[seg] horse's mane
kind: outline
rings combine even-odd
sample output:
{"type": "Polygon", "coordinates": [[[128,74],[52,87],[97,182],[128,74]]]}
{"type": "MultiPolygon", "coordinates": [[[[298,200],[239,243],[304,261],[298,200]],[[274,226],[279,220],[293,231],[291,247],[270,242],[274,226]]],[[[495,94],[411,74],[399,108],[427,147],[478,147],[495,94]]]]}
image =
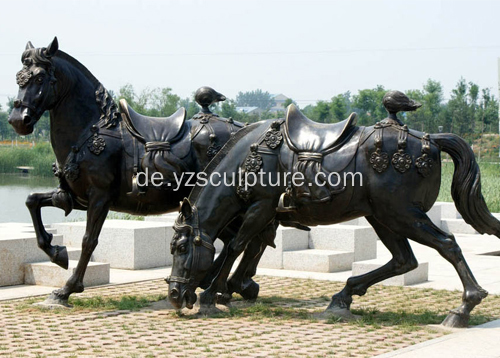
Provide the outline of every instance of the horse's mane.
{"type": "MultiPolygon", "coordinates": [[[[203,171],[209,175],[210,175],[222,161],[225,157],[228,152],[237,144],[240,139],[255,129],[257,129],[261,123],[257,122],[242,128],[231,137],[216,155],[209,163],[203,171]]],[[[189,196],[190,203],[194,203],[198,197],[201,193],[204,186],[200,185],[198,183],[192,190],[189,196]]]]}
{"type": "Polygon", "coordinates": [[[84,74],[86,78],[90,80],[94,86],[98,87],[100,84],[99,80],[82,64],[77,60],[68,54],[60,50],[58,50],[54,57],[57,57],[62,59],[65,60],[71,64],[84,74]]]}

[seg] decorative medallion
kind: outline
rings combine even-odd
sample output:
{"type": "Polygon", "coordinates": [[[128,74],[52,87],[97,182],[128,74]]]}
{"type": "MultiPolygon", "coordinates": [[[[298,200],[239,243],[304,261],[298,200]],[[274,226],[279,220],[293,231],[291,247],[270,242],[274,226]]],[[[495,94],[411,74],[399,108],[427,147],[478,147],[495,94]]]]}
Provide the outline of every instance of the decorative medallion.
{"type": "Polygon", "coordinates": [[[216,114],[212,113],[207,113],[199,112],[193,116],[193,119],[201,120],[200,121],[201,124],[205,124],[209,122],[210,119],[220,117],[216,114]]]}
{"type": "Polygon", "coordinates": [[[383,128],[379,125],[375,127],[376,129],[374,141],[376,149],[370,156],[370,163],[372,164],[372,168],[379,173],[383,172],[388,168],[389,164],[388,154],[386,152],[382,152],[383,139],[383,128]]]}
{"type": "Polygon", "coordinates": [[[400,173],[405,173],[411,167],[412,161],[411,156],[405,152],[407,144],[408,128],[406,124],[399,130],[398,143],[398,151],[393,155],[392,160],[393,167],[400,173]]]}
{"type": "Polygon", "coordinates": [[[379,173],[381,173],[387,169],[389,164],[388,154],[386,152],[382,152],[380,151],[382,150],[378,149],[376,151],[371,154],[370,161],[374,170],[375,170],[379,173]]]}
{"type": "Polygon", "coordinates": [[[23,66],[22,70],[19,71],[16,75],[16,81],[20,88],[22,88],[26,86],[31,78],[33,74],[32,75],[32,71],[29,70],[28,66],[23,66]]]}
{"type": "Polygon", "coordinates": [[[207,150],[207,156],[210,158],[214,157],[218,152],[221,148],[221,146],[212,144],[212,145],[209,146],[207,150]]]}
{"type": "Polygon", "coordinates": [[[430,158],[428,156],[425,152],[424,154],[416,159],[416,163],[415,164],[417,168],[418,173],[422,175],[423,177],[427,177],[430,173],[433,165],[433,160],[430,158]]]}
{"type": "Polygon", "coordinates": [[[251,188],[245,189],[245,185],[241,185],[243,186],[238,186],[236,190],[237,194],[242,200],[246,202],[250,199],[251,193],[252,193],[251,188]]]}
{"type": "Polygon", "coordinates": [[[392,159],[392,163],[395,169],[401,173],[403,173],[407,171],[411,166],[412,162],[411,156],[403,151],[401,150],[399,151],[393,155],[392,159]]]}
{"type": "Polygon", "coordinates": [[[99,155],[105,148],[106,144],[104,139],[95,132],[88,142],[88,147],[91,152],[96,155],[99,155]]]}
{"type": "Polygon", "coordinates": [[[266,132],[265,137],[264,139],[269,148],[274,149],[276,149],[281,143],[283,139],[283,135],[279,129],[280,128],[280,124],[278,121],[274,121],[276,122],[273,122],[270,129],[266,132]]]}
{"type": "Polygon", "coordinates": [[[430,173],[434,164],[433,160],[429,157],[430,151],[430,136],[426,132],[422,138],[422,155],[416,159],[416,165],[418,173],[424,177],[427,177],[430,173]]]}
{"type": "Polygon", "coordinates": [[[263,163],[262,158],[257,152],[258,146],[259,145],[255,143],[250,146],[251,151],[250,155],[246,158],[245,163],[245,167],[246,171],[255,173],[259,171],[261,168],[263,163]]]}
{"type": "Polygon", "coordinates": [[[63,172],[64,176],[68,181],[73,182],[77,180],[79,176],[80,171],[79,170],[79,165],[76,163],[70,162],[65,165],[63,172]]]}

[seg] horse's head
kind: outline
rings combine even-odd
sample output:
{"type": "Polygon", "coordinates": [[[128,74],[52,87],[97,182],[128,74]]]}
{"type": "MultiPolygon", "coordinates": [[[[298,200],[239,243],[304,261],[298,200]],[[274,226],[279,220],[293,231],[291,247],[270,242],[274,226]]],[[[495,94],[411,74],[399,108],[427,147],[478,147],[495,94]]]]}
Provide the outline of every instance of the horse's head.
{"type": "Polygon", "coordinates": [[[51,58],[55,55],[58,50],[58,42],[56,37],[46,48],[35,48],[29,41],[21,59],[23,67],[16,75],[17,84],[19,85],[19,90],[17,98],[14,102],[14,107],[9,117],[8,121],[14,128],[17,133],[21,135],[26,135],[32,133],[34,126],[44,112],[51,109],[54,105],[56,101],[55,90],[56,79],[54,75],[54,68],[51,58]]]}
{"type": "Polygon", "coordinates": [[[178,218],[174,226],[175,234],[171,243],[171,252],[173,256],[173,262],[171,276],[166,279],[169,285],[168,297],[171,303],[178,309],[182,308],[185,302],[187,308],[192,308],[197,299],[195,291],[199,283],[204,277],[211,266],[213,261],[215,250],[211,239],[200,229],[197,208],[191,204],[187,198],[181,204],[181,210],[178,218]]]}

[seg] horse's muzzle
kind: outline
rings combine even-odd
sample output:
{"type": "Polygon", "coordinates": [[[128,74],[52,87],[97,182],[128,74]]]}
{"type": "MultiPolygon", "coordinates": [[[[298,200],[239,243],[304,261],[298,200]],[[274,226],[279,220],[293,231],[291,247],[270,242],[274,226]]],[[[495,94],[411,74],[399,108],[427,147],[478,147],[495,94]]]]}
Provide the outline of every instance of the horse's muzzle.
{"type": "Polygon", "coordinates": [[[10,114],[8,119],[8,123],[12,125],[17,134],[22,135],[28,135],[32,133],[34,129],[34,124],[36,120],[31,114],[29,108],[15,107],[10,114]]]}
{"type": "Polygon", "coordinates": [[[172,305],[177,309],[182,309],[185,305],[188,309],[192,309],[194,305],[197,300],[196,294],[189,289],[185,287],[186,285],[175,282],[169,284],[168,298],[172,305]]]}

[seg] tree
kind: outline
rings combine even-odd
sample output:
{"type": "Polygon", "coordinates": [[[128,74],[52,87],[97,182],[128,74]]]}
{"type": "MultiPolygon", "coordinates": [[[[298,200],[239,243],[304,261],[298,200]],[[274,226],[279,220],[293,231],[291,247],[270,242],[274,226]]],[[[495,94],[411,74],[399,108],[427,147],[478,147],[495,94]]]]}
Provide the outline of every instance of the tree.
{"type": "Polygon", "coordinates": [[[337,122],[343,120],[348,116],[350,109],[351,105],[350,100],[350,92],[345,92],[347,93],[342,94],[332,97],[330,108],[331,115],[333,122],[337,122]]]}
{"type": "MultiPolygon", "coordinates": [[[[187,98],[180,100],[179,105],[180,107],[184,107],[186,109],[187,113],[187,118],[191,118],[201,110],[200,106],[192,99],[188,97],[187,98]]],[[[194,93],[193,96],[191,97],[194,97],[194,93]]]]}
{"type": "Polygon", "coordinates": [[[283,108],[285,109],[291,104],[295,102],[291,99],[291,98],[287,98],[284,102],[283,104],[283,108]]]}
{"type": "Polygon", "coordinates": [[[455,133],[463,137],[467,134],[470,134],[471,122],[475,119],[471,116],[471,112],[469,104],[468,87],[465,79],[461,78],[457,84],[455,89],[452,90],[451,97],[447,105],[447,115],[451,121],[451,132],[455,133]]]}
{"type": "Polygon", "coordinates": [[[444,111],[442,85],[438,82],[431,79],[428,79],[424,85],[422,90],[410,90],[406,92],[408,97],[421,103],[423,107],[413,112],[407,112],[403,118],[403,121],[411,127],[424,132],[434,133],[438,131],[438,127],[441,125],[445,128],[445,118],[444,111]]]}
{"type": "Polygon", "coordinates": [[[383,86],[377,84],[377,87],[373,89],[360,90],[357,95],[353,96],[353,101],[352,105],[355,111],[358,112],[360,120],[357,122],[361,125],[371,125],[387,117],[387,112],[382,102],[384,95],[386,91],[383,86]]]}
{"type": "Polygon", "coordinates": [[[269,92],[264,92],[260,89],[248,92],[239,92],[236,97],[236,105],[239,107],[257,107],[265,111],[270,109],[274,104],[274,100],[269,92]]]}

